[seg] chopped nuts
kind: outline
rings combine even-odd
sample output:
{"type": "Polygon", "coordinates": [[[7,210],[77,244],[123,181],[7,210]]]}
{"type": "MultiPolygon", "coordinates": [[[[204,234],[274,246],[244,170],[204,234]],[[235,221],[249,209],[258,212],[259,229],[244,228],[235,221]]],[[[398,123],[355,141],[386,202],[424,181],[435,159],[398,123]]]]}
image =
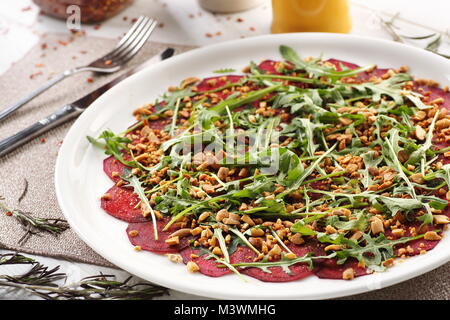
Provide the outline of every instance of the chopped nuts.
{"type": "Polygon", "coordinates": [[[415,134],[417,139],[420,140],[424,140],[426,136],[426,132],[421,126],[417,125],[416,126],[415,134]]]}
{"type": "Polygon", "coordinates": [[[254,226],[255,225],[254,221],[250,218],[251,217],[247,215],[243,215],[241,218],[242,221],[250,225],[250,226],[254,226]]]}
{"type": "Polygon", "coordinates": [[[412,174],[409,178],[412,182],[414,182],[418,184],[423,184],[425,180],[424,179],[422,174],[420,173],[414,173],[416,174],[412,174]]]}
{"type": "Polygon", "coordinates": [[[202,233],[203,229],[201,227],[197,227],[193,229],[190,232],[192,236],[195,236],[202,233]]]}
{"type": "Polygon", "coordinates": [[[169,254],[171,253],[167,254],[166,255],[170,261],[174,263],[178,263],[182,262],[183,259],[182,259],[181,255],[177,254],[169,254]]]}
{"type": "Polygon", "coordinates": [[[268,255],[272,257],[273,256],[280,255],[282,251],[279,245],[277,244],[275,244],[272,249],[268,252],[268,255]]]}
{"type": "Polygon", "coordinates": [[[223,219],[228,218],[229,214],[229,212],[225,209],[221,209],[223,210],[218,211],[216,215],[216,220],[219,222],[221,222],[223,219]]]}
{"type": "Polygon", "coordinates": [[[425,233],[424,238],[425,240],[429,240],[434,241],[441,240],[442,238],[442,237],[438,235],[435,231],[429,231],[425,233]]]}
{"type": "Polygon", "coordinates": [[[179,242],[179,238],[178,236],[174,236],[174,237],[169,238],[164,241],[170,246],[177,245],[181,242],[179,242]]]}
{"type": "Polygon", "coordinates": [[[449,224],[450,222],[450,220],[448,216],[444,215],[433,215],[433,219],[434,223],[439,224],[449,224]]]}
{"type": "Polygon", "coordinates": [[[337,251],[342,249],[340,245],[336,245],[332,244],[334,245],[329,245],[323,249],[325,249],[325,251],[329,251],[334,250],[332,251],[337,251]]]}
{"type": "Polygon", "coordinates": [[[218,256],[222,256],[223,255],[222,250],[218,247],[214,247],[214,250],[213,248],[212,253],[218,256]]]}
{"type": "Polygon", "coordinates": [[[405,230],[401,229],[394,229],[393,231],[392,229],[392,234],[396,237],[403,237],[403,236],[405,232],[405,230]]]}
{"type": "Polygon", "coordinates": [[[106,193],[102,195],[101,199],[106,200],[110,200],[111,198],[111,194],[110,193],[106,193]]]}
{"type": "Polygon", "coordinates": [[[372,217],[371,225],[371,229],[372,233],[376,234],[384,232],[384,227],[383,223],[379,218],[374,216],[375,217],[372,217]]]}
{"type": "Polygon", "coordinates": [[[331,225],[327,225],[325,229],[325,232],[328,234],[332,234],[337,233],[337,230],[333,227],[331,225]]]}
{"type": "Polygon", "coordinates": [[[445,119],[447,118],[439,120],[437,120],[435,125],[437,129],[442,129],[450,127],[450,119],[445,119]]]}
{"type": "Polygon", "coordinates": [[[264,235],[265,234],[264,230],[263,230],[259,228],[252,228],[251,230],[250,228],[251,235],[254,237],[259,237],[264,235]]]}
{"type": "Polygon", "coordinates": [[[354,269],[353,268],[349,268],[345,270],[342,275],[342,279],[345,280],[350,280],[354,279],[355,275],[354,269]]]}
{"type": "Polygon", "coordinates": [[[184,79],[181,84],[179,89],[184,89],[188,86],[200,81],[200,79],[195,77],[191,77],[184,79]]]}
{"type": "Polygon", "coordinates": [[[297,255],[293,253],[289,252],[290,253],[285,254],[285,258],[289,259],[290,260],[296,259],[297,257],[297,255]]]}
{"type": "Polygon", "coordinates": [[[130,237],[135,237],[139,234],[138,230],[130,230],[128,233],[130,237]]]}
{"type": "Polygon", "coordinates": [[[299,233],[295,233],[293,236],[289,237],[289,240],[294,244],[299,245],[304,243],[305,242],[304,240],[299,233]]]}
{"type": "Polygon", "coordinates": [[[188,271],[188,272],[193,273],[194,273],[200,270],[199,266],[194,262],[193,261],[189,261],[186,266],[188,271]]]}
{"type": "Polygon", "coordinates": [[[220,167],[217,173],[218,178],[222,180],[223,181],[225,181],[228,176],[230,170],[228,169],[230,168],[224,167],[220,167]]]}
{"type": "Polygon", "coordinates": [[[362,237],[363,233],[360,231],[356,231],[350,238],[350,240],[356,240],[356,241],[360,239],[362,237]]]}

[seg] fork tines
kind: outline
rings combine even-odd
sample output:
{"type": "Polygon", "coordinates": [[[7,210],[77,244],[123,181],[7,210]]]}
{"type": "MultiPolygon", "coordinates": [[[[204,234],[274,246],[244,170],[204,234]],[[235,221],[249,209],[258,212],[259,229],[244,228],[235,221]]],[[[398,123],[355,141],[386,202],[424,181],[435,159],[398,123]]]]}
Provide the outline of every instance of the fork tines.
{"type": "Polygon", "coordinates": [[[140,16],[130,29],[122,38],[117,45],[115,49],[105,56],[103,59],[105,61],[109,60],[115,64],[123,64],[128,61],[135,56],[145,43],[158,23],[156,20],[144,16],[140,16]]]}

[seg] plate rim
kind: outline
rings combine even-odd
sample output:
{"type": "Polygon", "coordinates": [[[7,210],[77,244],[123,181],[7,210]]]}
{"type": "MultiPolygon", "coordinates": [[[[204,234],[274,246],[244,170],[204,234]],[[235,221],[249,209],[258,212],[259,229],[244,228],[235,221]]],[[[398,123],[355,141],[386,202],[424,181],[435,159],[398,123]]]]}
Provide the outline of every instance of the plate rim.
{"type": "MultiPolygon", "coordinates": [[[[232,299],[287,299],[293,297],[287,296],[272,296],[263,294],[253,297],[241,293],[232,295],[224,294],[212,294],[206,289],[192,292],[189,287],[185,287],[169,282],[160,281],[160,278],[151,279],[135,266],[124,263],[119,257],[105,253],[94,243],[90,239],[74,220],[73,216],[67,213],[69,209],[65,202],[62,187],[62,183],[64,168],[64,159],[70,154],[70,141],[77,137],[76,131],[83,122],[93,110],[100,108],[102,100],[106,97],[112,95],[117,88],[125,86],[135,78],[150,70],[153,66],[149,66],[126,79],[94,101],[94,108],[89,107],[72,125],[68,131],[59,150],[55,165],[55,172],[54,179],[56,196],[61,210],[71,227],[80,238],[92,249],[101,256],[115,265],[130,273],[142,278],[168,287],[172,289],[204,297],[232,299]]],[[[450,66],[450,62],[444,58],[419,48],[382,39],[356,35],[325,33],[292,33],[288,34],[265,35],[242,39],[232,40],[194,49],[177,55],[156,65],[164,65],[169,64],[180,59],[186,59],[204,51],[218,49],[222,47],[235,46],[245,42],[255,42],[273,39],[280,40],[284,38],[292,40],[292,37],[298,37],[298,41],[307,40],[313,38],[319,38],[335,40],[348,39],[369,41],[391,46],[404,47],[441,62],[450,66]]],[[[392,277],[386,276],[381,286],[376,288],[369,288],[361,285],[345,290],[329,292],[318,297],[300,296],[294,299],[323,299],[340,297],[362,293],[388,287],[416,277],[420,275],[433,270],[450,261],[450,251],[445,256],[445,250],[439,255],[434,255],[418,270],[411,268],[400,276],[392,277]]]]}

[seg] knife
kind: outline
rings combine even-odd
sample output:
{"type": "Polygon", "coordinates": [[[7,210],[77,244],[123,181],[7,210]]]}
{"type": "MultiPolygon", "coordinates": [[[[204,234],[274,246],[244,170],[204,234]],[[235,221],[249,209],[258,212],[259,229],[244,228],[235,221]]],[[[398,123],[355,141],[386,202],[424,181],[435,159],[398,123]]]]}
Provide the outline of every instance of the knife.
{"type": "Polygon", "coordinates": [[[4,156],[18,147],[44,133],[62,124],[79,116],[93,102],[104,93],[111,88],[126,78],[148,66],[171,57],[176,51],[172,48],[168,48],[159,54],[151,58],[142,64],[130,70],[106,84],[102,86],[81,98],[69,104],[63,106],[62,108],[43,119],[37,122],[33,125],[23,130],[12,136],[0,141],[0,157],[4,156]]]}

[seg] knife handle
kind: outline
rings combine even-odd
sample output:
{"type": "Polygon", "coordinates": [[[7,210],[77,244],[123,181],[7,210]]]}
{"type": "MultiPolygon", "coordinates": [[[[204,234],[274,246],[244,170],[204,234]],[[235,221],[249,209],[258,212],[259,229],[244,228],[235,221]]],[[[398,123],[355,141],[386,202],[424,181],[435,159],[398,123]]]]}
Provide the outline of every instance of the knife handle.
{"type": "Polygon", "coordinates": [[[5,155],[14,150],[25,143],[59,125],[74,118],[80,114],[82,110],[70,104],[65,106],[43,119],[37,122],[33,125],[1,141],[0,142],[0,157],[5,155]]]}

